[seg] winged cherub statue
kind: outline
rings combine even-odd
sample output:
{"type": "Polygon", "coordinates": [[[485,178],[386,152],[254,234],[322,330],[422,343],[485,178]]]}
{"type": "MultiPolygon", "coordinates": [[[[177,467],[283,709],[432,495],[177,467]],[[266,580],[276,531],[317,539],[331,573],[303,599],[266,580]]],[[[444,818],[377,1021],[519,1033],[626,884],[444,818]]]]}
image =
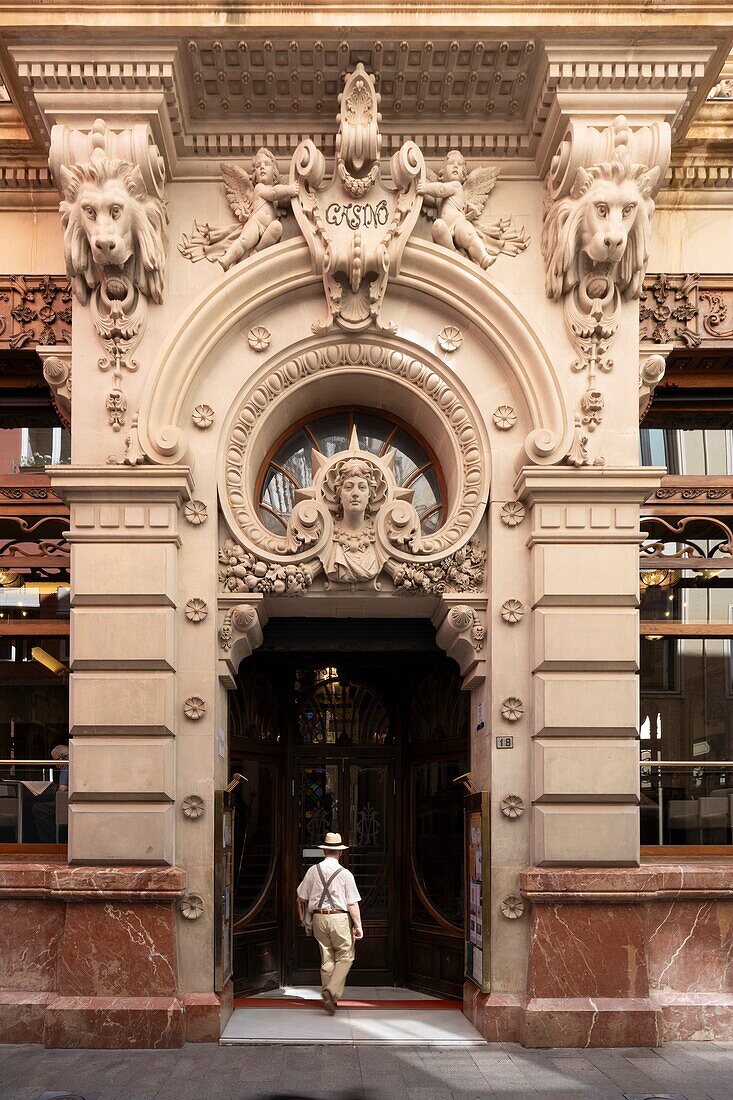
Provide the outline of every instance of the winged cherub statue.
{"type": "Polygon", "coordinates": [[[287,202],[298,193],[297,185],[280,184],[278,167],[274,156],[267,148],[260,148],[254,158],[251,176],[238,165],[227,163],[221,165],[227,198],[238,225],[213,227],[196,223],[190,236],[184,235],[178,249],[184,257],[196,262],[204,257],[211,262],[219,262],[225,271],[254,252],[279,242],[282,237],[281,212],[277,205],[287,202]]]}
{"type": "Polygon", "coordinates": [[[469,173],[462,153],[456,149],[447,153],[443,164],[437,175],[429,172],[430,182],[418,183],[417,190],[438,212],[432,227],[432,239],[445,247],[464,252],[483,269],[488,268],[501,253],[516,257],[529,246],[529,238],[515,228],[511,218],[504,218],[491,222],[485,216],[487,202],[501,169],[490,167],[477,168],[469,173]]]}

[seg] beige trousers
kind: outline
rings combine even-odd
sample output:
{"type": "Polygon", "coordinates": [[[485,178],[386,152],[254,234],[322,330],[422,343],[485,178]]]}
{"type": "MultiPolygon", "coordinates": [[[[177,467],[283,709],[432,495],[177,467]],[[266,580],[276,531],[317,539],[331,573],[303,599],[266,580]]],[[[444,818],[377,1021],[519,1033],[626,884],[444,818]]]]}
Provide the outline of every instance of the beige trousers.
{"type": "Polygon", "coordinates": [[[335,1000],[342,998],[347,976],[355,958],[354,940],[350,917],[347,912],[336,914],[313,914],[313,933],[321,952],[321,982],[323,991],[328,989],[335,1000]]]}

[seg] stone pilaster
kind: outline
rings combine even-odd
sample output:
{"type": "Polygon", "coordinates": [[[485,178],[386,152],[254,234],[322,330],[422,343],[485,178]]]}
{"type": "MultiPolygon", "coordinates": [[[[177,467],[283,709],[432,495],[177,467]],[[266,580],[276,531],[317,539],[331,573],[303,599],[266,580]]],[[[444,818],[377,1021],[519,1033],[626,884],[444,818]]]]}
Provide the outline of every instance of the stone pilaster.
{"type": "Polygon", "coordinates": [[[164,469],[144,467],[123,472],[108,468],[76,467],[55,469],[51,483],[70,505],[70,541],[72,548],[72,602],[71,623],[69,863],[174,864],[175,739],[179,716],[175,713],[175,621],[179,507],[189,495],[189,470],[179,467],[164,469]]]}
{"type": "Polygon", "coordinates": [[[517,479],[517,495],[531,508],[532,638],[532,834],[533,864],[541,866],[634,865],[639,861],[638,678],[638,583],[639,505],[659,483],[662,472],[654,469],[606,468],[580,470],[524,468],[517,479]]]}

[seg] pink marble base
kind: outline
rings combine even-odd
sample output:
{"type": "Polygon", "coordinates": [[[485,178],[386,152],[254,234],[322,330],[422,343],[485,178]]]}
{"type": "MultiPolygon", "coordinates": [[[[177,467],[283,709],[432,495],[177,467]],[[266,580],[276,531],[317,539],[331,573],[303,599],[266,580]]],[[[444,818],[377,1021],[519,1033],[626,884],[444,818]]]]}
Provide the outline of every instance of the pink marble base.
{"type": "Polygon", "coordinates": [[[664,1036],[667,1041],[710,1040],[733,1042],[733,996],[711,992],[706,993],[669,993],[658,996],[662,1007],[664,1023],[664,1036]]]}
{"type": "Polygon", "coordinates": [[[47,1006],[54,998],[54,994],[45,992],[27,993],[0,992],[0,1044],[21,1044],[28,1043],[41,1044],[44,1040],[44,1026],[47,1006]]]}
{"type": "Polygon", "coordinates": [[[185,1009],[186,1042],[217,1042],[233,1011],[233,982],[229,981],[221,994],[209,993],[184,994],[182,998],[185,1009]]]}
{"type": "Polygon", "coordinates": [[[478,1031],[490,1042],[520,1042],[524,1023],[524,1017],[527,998],[521,995],[492,993],[483,994],[473,982],[468,981],[464,983],[463,998],[463,1012],[478,1031]]]}
{"type": "Polygon", "coordinates": [[[125,1049],[151,1048],[158,1049],[181,1047],[184,1041],[184,1007],[182,1001],[174,997],[57,997],[47,1007],[45,1016],[44,1039],[47,1048],[92,1048],[125,1049]]]}
{"type": "MultiPolygon", "coordinates": [[[[128,867],[118,868],[70,867],[55,860],[44,863],[15,860],[0,864],[0,1042],[40,1043],[53,1047],[179,1047],[184,1041],[184,1004],[178,993],[174,903],[185,886],[185,873],[175,868],[128,867]]],[[[215,997],[205,1033],[219,1038],[220,1003],[215,997]]],[[[194,1006],[192,1032],[198,1026],[194,1006]]]]}
{"type": "Polygon", "coordinates": [[[662,1015],[660,1009],[649,999],[615,998],[533,998],[527,1002],[521,1036],[522,1045],[531,1048],[572,1047],[657,1047],[662,1043],[662,1015]]]}
{"type": "Polygon", "coordinates": [[[481,995],[471,985],[464,998],[467,1014],[488,1039],[518,1038],[525,1046],[654,1046],[666,1040],[708,1039],[733,1040],[733,866],[729,860],[710,860],[697,863],[646,864],[638,868],[527,869],[520,877],[520,890],[529,905],[529,951],[525,1001],[502,994],[481,995]]]}

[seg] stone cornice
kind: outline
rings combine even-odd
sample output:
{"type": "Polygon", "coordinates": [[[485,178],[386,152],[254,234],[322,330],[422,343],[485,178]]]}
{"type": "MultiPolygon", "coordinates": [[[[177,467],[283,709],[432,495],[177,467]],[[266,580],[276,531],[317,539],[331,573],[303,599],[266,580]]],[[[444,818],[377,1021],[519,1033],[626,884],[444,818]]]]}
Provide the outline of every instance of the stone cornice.
{"type": "Polygon", "coordinates": [[[538,503],[549,504],[587,503],[591,501],[601,503],[643,503],[659,485],[667,470],[662,467],[600,467],[575,469],[568,467],[522,467],[515,481],[514,488],[517,498],[525,501],[532,506],[538,503]]]}
{"type": "Polygon", "coordinates": [[[191,469],[186,466],[140,466],[119,471],[109,466],[57,466],[46,468],[54,491],[68,503],[142,503],[173,503],[178,507],[191,496],[194,483],[191,469]]]}
{"type": "Polygon", "coordinates": [[[436,27],[433,33],[380,28],[377,20],[360,30],[350,18],[348,35],[327,20],[318,28],[323,39],[314,43],[312,31],[253,32],[244,39],[236,27],[218,28],[135,48],[135,64],[129,62],[130,51],[104,41],[91,45],[9,45],[23,93],[32,107],[37,126],[48,133],[53,122],[81,128],[100,115],[116,126],[147,122],[165,156],[169,179],[201,179],[216,174],[221,157],[248,159],[260,145],[267,144],[284,165],[305,135],[328,155],[333,143],[332,119],[343,74],[362,58],[377,75],[382,96],[383,155],[391,155],[408,139],[417,141],[432,167],[450,147],[459,147],[468,158],[509,160],[519,176],[543,175],[569,117],[607,124],[615,114],[625,113],[635,125],[663,119],[683,133],[715,78],[729,47],[712,36],[702,43],[670,33],[669,43],[647,46],[577,39],[539,38],[525,30],[474,29],[462,13],[461,29],[436,27]]]}

